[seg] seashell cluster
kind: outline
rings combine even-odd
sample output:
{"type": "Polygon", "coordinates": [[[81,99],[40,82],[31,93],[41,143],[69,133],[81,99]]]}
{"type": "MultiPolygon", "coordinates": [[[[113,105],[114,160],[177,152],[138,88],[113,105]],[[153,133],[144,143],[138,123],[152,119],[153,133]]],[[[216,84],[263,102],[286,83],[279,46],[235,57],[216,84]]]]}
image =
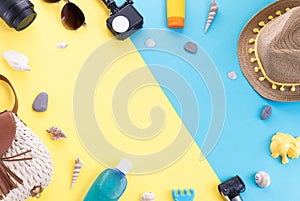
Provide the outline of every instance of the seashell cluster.
{"type": "Polygon", "coordinates": [[[75,161],[75,163],[73,173],[72,181],[71,186],[71,190],[74,186],[76,181],[79,174],[80,170],[82,166],[82,161],[81,163],[79,156],[75,161]]]}
{"type": "Polygon", "coordinates": [[[216,15],[218,10],[218,6],[215,1],[216,0],[213,0],[211,3],[210,7],[210,11],[209,12],[208,17],[205,28],[204,33],[206,33],[211,25],[216,15]]]}
{"type": "Polygon", "coordinates": [[[155,196],[153,192],[146,192],[143,194],[142,195],[140,199],[140,201],[154,201],[155,200],[155,196]]]}
{"type": "Polygon", "coordinates": [[[7,61],[10,66],[16,70],[23,71],[30,71],[30,69],[28,65],[29,60],[28,57],[16,51],[12,50],[7,50],[2,53],[2,57],[7,61]]]}
{"type": "Polygon", "coordinates": [[[52,141],[53,140],[59,140],[67,137],[65,133],[58,127],[56,126],[51,127],[50,129],[46,130],[49,134],[51,134],[52,141]]]}
{"type": "Polygon", "coordinates": [[[271,182],[271,180],[269,174],[263,171],[260,171],[256,173],[255,177],[255,181],[258,186],[262,188],[265,188],[269,186],[271,182]]]}

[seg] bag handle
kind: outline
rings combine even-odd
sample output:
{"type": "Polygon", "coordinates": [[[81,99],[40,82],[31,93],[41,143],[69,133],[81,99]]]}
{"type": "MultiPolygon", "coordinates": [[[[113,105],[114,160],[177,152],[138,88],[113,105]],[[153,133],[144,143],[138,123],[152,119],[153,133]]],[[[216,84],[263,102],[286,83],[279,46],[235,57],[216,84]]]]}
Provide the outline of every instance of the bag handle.
{"type": "Polygon", "coordinates": [[[10,87],[14,95],[14,97],[15,101],[14,106],[12,110],[13,113],[17,114],[18,108],[18,99],[15,91],[12,85],[8,79],[4,76],[0,74],[0,80],[1,80],[7,83],[10,87]]]}

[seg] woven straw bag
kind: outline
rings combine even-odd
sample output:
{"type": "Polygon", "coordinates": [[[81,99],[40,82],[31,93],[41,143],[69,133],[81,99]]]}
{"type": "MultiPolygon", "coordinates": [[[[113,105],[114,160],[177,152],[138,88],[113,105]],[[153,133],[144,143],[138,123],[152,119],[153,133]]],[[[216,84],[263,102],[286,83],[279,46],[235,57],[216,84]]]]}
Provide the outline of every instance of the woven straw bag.
{"type": "Polygon", "coordinates": [[[32,197],[39,197],[41,192],[49,185],[53,173],[52,160],[49,152],[47,148],[35,133],[33,133],[31,129],[26,126],[17,116],[18,104],[18,100],[12,85],[7,78],[0,74],[0,80],[5,81],[11,88],[15,98],[15,102],[13,110],[0,113],[0,200],[9,201],[22,201],[32,197]]]}

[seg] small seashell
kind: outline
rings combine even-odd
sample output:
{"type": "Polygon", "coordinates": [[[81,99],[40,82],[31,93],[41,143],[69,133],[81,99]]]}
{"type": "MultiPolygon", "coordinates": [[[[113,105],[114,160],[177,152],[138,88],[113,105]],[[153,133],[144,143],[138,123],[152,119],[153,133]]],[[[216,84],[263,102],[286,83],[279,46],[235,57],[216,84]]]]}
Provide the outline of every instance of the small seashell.
{"type": "Polygon", "coordinates": [[[38,94],[34,101],[32,105],[33,110],[35,110],[37,112],[43,112],[47,110],[48,106],[48,94],[46,92],[42,92],[38,94]]]}
{"type": "Polygon", "coordinates": [[[74,186],[76,181],[79,174],[80,170],[82,166],[82,161],[81,163],[79,156],[75,161],[75,163],[73,173],[72,181],[71,186],[71,190],[74,186]]]}
{"type": "Polygon", "coordinates": [[[196,43],[191,42],[187,42],[184,47],[185,51],[189,52],[194,54],[198,52],[197,51],[198,47],[196,43]]]}
{"type": "Polygon", "coordinates": [[[66,42],[59,42],[58,44],[57,42],[57,46],[56,44],[57,48],[62,48],[62,49],[67,47],[68,45],[68,43],[66,42]]]}
{"type": "Polygon", "coordinates": [[[59,140],[65,138],[66,138],[66,134],[58,127],[54,126],[49,129],[47,130],[46,131],[51,134],[52,140],[59,140]]]}
{"type": "Polygon", "coordinates": [[[150,38],[145,41],[145,45],[146,47],[151,48],[155,47],[156,43],[155,42],[152,38],[150,38]]]}
{"type": "Polygon", "coordinates": [[[264,120],[270,117],[272,113],[272,107],[268,105],[267,106],[266,105],[262,111],[261,116],[262,120],[264,120]]]}
{"type": "Polygon", "coordinates": [[[256,173],[255,177],[255,181],[258,186],[262,188],[265,188],[269,186],[271,182],[271,180],[269,174],[263,171],[260,171],[256,173]]]}
{"type": "Polygon", "coordinates": [[[28,57],[16,51],[12,50],[7,50],[9,51],[5,51],[2,53],[2,57],[7,61],[10,66],[16,70],[23,71],[30,71],[30,69],[28,65],[29,60],[28,57]]]}
{"type": "Polygon", "coordinates": [[[208,17],[205,28],[204,33],[206,33],[211,25],[214,19],[216,14],[217,14],[218,9],[218,5],[216,4],[215,0],[214,0],[211,2],[210,11],[208,15],[208,17]]]}
{"type": "Polygon", "coordinates": [[[232,80],[238,79],[237,78],[237,76],[236,72],[232,71],[228,73],[228,78],[232,80]]]}
{"type": "Polygon", "coordinates": [[[155,200],[155,196],[154,193],[150,192],[146,192],[143,194],[142,195],[140,199],[140,201],[154,201],[155,200]]]}

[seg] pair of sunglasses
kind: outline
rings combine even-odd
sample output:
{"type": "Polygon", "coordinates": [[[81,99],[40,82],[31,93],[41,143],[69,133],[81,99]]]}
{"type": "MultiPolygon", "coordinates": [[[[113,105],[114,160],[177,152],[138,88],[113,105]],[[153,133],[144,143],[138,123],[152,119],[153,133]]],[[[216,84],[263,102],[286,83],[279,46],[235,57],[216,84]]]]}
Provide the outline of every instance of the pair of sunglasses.
{"type": "MultiPolygon", "coordinates": [[[[69,2],[69,0],[66,0],[66,3],[63,8],[61,12],[61,21],[65,28],[72,30],[76,30],[82,26],[86,26],[85,19],[85,17],[83,13],[79,7],[73,3],[69,2]]],[[[61,0],[42,0],[48,3],[57,3],[61,0]]]]}

